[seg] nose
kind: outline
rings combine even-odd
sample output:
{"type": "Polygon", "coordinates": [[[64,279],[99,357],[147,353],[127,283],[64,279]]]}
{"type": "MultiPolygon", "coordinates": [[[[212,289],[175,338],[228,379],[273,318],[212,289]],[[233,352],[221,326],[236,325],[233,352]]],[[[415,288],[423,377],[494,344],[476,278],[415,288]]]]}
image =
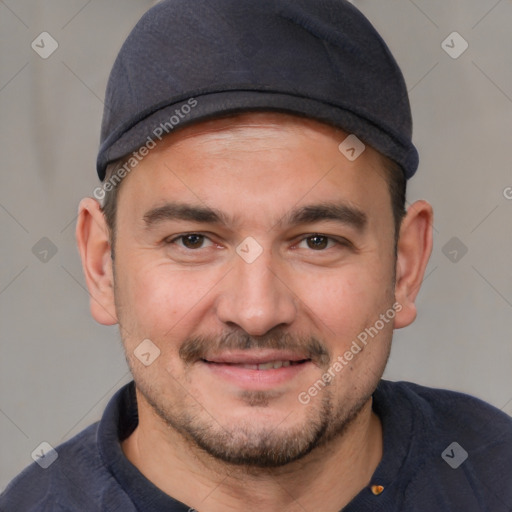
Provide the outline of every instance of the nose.
{"type": "Polygon", "coordinates": [[[296,300],[285,275],[276,265],[272,265],[271,254],[265,251],[252,263],[245,262],[241,257],[235,256],[234,268],[222,282],[222,287],[216,301],[216,313],[220,321],[231,327],[237,326],[249,334],[255,336],[263,335],[274,328],[288,326],[293,323],[297,313],[296,300]]]}

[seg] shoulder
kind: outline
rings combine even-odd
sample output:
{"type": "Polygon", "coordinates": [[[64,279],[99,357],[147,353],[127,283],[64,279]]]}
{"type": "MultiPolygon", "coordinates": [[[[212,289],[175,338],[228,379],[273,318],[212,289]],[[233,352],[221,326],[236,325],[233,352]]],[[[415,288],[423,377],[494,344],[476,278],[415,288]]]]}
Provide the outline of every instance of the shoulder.
{"type": "Polygon", "coordinates": [[[18,475],[8,486],[0,497],[0,511],[13,512],[56,512],[76,510],[85,510],[89,511],[104,510],[105,502],[117,503],[126,501],[119,496],[109,496],[119,493],[119,488],[110,472],[106,469],[100,455],[97,444],[98,422],[88,427],[76,436],[55,448],[57,458],[47,467],[34,462],[18,475]]]}
{"type": "Polygon", "coordinates": [[[411,511],[423,509],[417,507],[421,502],[436,503],[439,510],[476,510],[509,511],[512,504],[512,488],[510,484],[512,476],[512,418],[486,402],[464,393],[427,387],[407,382],[392,382],[382,381],[378,389],[377,397],[390,407],[412,411],[413,420],[407,466],[408,474],[403,491],[405,502],[411,511]]]}
{"type": "Polygon", "coordinates": [[[495,407],[473,396],[460,392],[423,386],[409,382],[399,382],[381,381],[379,387],[380,397],[391,403],[397,404],[405,400],[427,420],[426,425],[436,430],[449,428],[454,433],[460,430],[462,435],[469,436],[478,436],[481,442],[488,442],[502,438],[505,441],[512,442],[512,418],[495,407]]]}

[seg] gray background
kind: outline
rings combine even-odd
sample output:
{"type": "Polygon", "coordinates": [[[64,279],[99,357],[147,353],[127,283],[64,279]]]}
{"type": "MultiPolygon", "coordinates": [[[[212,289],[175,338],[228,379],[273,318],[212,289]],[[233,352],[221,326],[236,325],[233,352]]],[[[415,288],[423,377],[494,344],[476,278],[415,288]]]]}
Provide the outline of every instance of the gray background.
{"type": "MultiPolygon", "coordinates": [[[[98,183],[94,168],[102,109],[102,100],[110,67],[124,38],[143,12],[154,3],[148,0],[0,0],[0,154],[1,176],[0,201],[0,332],[0,489],[31,460],[31,452],[44,440],[55,446],[99,418],[108,398],[129,378],[116,327],[98,326],[89,315],[88,299],[74,238],[77,204],[83,196],[91,195],[98,183]],[[60,47],[45,61],[30,46],[42,31],[49,32],[60,47]]],[[[397,332],[386,377],[464,391],[477,396],[512,414],[512,187],[511,135],[512,131],[512,0],[353,0],[381,32],[402,67],[409,88],[415,123],[414,140],[421,154],[420,170],[409,186],[409,201],[426,197],[437,212],[434,227],[435,247],[418,301],[419,315],[413,326],[397,332]],[[458,59],[451,58],[442,47],[442,42],[456,30],[470,45],[458,59]]],[[[449,38],[447,44],[459,50],[459,43],[449,38]]]]}

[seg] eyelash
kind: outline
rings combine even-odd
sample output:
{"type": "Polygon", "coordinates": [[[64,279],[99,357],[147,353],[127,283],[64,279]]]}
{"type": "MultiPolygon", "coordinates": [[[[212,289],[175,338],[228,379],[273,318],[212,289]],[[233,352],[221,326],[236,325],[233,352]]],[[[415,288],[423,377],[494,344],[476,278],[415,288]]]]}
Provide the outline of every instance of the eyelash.
{"type": "MultiPolygon", "coordinates": [[[[346,239],[343,238],[339,239],[325,235],[321,233],[311,233],[304,236],[299,240],[298,244],[299,244],[311,238],[316,237],[326,238],[330,242],[334,242],[335,245],[342,247],[353,247],[352,243],[346,239]]],[[[195,235],[193,236],[203,237],[203,239],[208,240],[214,245],[215,245],[213,241],[206,235],[200,233],[192,232],[190,233],[186,233],[175,237],[171,239],[165,239],[164,242],[166,245],[170,245],[174,244],[177,245],[176,242],[190,236],[195,235]]],[[[190,249],[185,247],[182,245],[179,247],[184,250],[193,252],[205,248],[201,247],[197,249],[190,249]]],[[[318,250],[311,249],[311,251],[316,252],[324,252],[328,249],[333,248],[332,244],[331,246],[324,249],[318,250]]]]}
{"type": "MultiPolygon", "coordinates": [[[[171,239],[167,239],[164,241],[166,245],[169,245],[176,244],[176,241],[181,240],[189,236],[195,236],[202,237],[205,239],[209,240],[213,243],[207,235],[204,235],[200,233],[190,232],[192,233],[188,233],[177,236],[171,239]]],[[[194,251],[194,249],[189,249],[183,246],[180,247],[191,251],[194,251]]],[[[202,249],[203,247],[199,248],[202,249]]]]}

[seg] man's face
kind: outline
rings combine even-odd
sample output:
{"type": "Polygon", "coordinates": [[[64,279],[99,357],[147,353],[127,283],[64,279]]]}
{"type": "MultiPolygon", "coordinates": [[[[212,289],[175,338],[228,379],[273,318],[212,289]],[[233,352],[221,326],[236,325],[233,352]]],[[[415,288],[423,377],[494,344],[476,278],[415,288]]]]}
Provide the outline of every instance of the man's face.
{"type": "Polygon", "coordinates": [[[394,305],[394,224],[387,183],[378,154],[369,147],[352,163],[337,148],[347,134],[318,123],[280,114],[260,113],[203,123],[173,134],[126,177],[119,194],[114,270],[116,310],[128,360],[139,392],[157,414],[182,435],[224,461],[274,467],[298,458],[342,430],[368,402],[383,372],[390,348],[393,321],[375,323],[394,305]],[[157,346],[161,354],[147,367],[133,353],[145,338],[157,346]],[[363,349],[348,360],[344,355],[356,342],[363,349]],[[360,334],[373,327],[365,345],[357,341],[360,334]],[[329,370],[332,377],[327,385],[318,384],[329,370]]]}

